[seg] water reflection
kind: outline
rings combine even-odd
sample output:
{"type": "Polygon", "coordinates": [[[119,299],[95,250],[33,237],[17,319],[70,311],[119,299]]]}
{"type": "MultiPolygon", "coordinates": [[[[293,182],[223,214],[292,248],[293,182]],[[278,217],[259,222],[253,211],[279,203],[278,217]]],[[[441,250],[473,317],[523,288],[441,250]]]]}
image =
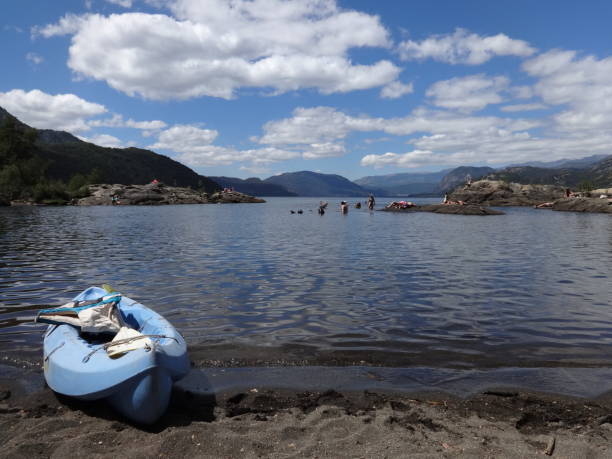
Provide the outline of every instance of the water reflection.
{"type": "Polygon", "coordinates": [[[503,363],[511,357],[524,363],[612,364],[612,311],[611,304],[612,228],[610,216],[536,211],[528,208],[508,209],[506,216],[482,217],[424,214],[397,215],[353,209],[342,219],[331,198],[329,211],[322,217],[316,214],[319,199],[271,198],[267,204],[147,207],[37,208],[0,208],[0,347],[39,348],[40,328],[28,322],[36,310],[47,304],[61,304],[87,286],[107,283],[163,313],[182,331],[191,344],[231,343],[246,346],[307,345],[319,352],[358,352],[384,360],[389,353],[406,356],[405,362],[425,360],[436,353],[457,364],[479,365],[478,356],[503,363]],[[304,214],[289,214],[290,209],[304,208],[304,214]]]}

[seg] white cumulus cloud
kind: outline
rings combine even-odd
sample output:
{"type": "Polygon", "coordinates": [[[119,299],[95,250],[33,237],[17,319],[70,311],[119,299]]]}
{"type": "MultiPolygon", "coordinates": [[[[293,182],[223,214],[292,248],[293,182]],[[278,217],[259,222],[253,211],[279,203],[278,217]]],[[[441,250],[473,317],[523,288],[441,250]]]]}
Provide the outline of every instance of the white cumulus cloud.
{"type": "Polygon", "coordinates": [[[575,51],[553,50],[526,61],[523,65],[523,69],[530,75],[539,79],[534,88],[534,92],[547,104],[554,106],[561,106],[565,109],[554,116],[557,130],[564,133],[585,134],[592,134],[599,135],[600,130],[608,130],[612,124],[612,57],[598,59],[593,56],[578,57],[575,51]]]}
{"type": "Polygon", "coordinates": [[[26,92],[20,89],[15,89],[4,93],[0,93],[0,105],[23,122],[35,128],[62,130],[74,133],[89,130],[88,118],[105,113],[107,109],[102,105],[87,101],[73,94],[63,94],[51,95],[36,89],[26,92]]]}
{"type": "Polygon", "coordinates": [[[176,125],[164,131],[159,134],[157,142],[149,147],[153,149],[167,149],[182,153],[192,152],[206,147],[212,143],[218,135],[218,131],[214,130],[200,128],[195,126],[187,125],[176,125]]]}
{"type": "Polygon", "coordinates": [[[360,164],[366,167],[385,167],[410,168],[428,166],[452,166],[470,164],[488,164],[495,166],[516,162],[534,160],[554,160],[564,158],[576,158],[589,154],[605,153],[612,150],[612,134],[605,130],[595,132],[555,132],[549,135],[542,134],[539,128],[548,126],[549,120],[492,116],[476,116],[453,110],[417,108],[404,117],[386,118],[363,116],[351,116],[332,107],[296,108],[290,118],[265,123],[263,136],[256,140],[260,143],[301,152],[304,158],[310,156],[305,152],[314,151],[313,146],[325,147],[326,153],[313,153],[312,157],[346,154],[344,143],[353,132],[382,132],[388,135],[400,137],[414,148],[405,153],[392,152],[364,155],[360,164]]]}
{"type": "Polygon", "coordinates": [[[272,147],[240,150],[229,147],[213,145],[214,140],[218,137],[218,131],[206,129],[190,125],[177,125],[159,133],[157,142],[147,147],[154,150],[162,149],[179,153],[176,159],[192,167],[203,166],[228,165],[237,162],[249,162],[255,165],[271,163],[298,157],[299,153],[272,147]]]}
{"type": "Polygon", "coordinates": [[[109,3],[118,5],[125,8],[131,8],[133,3],[132,0],[105,0],[109,3]]]}
{"type": "Polygon", "coordinates": [[[87,137],[79,136],[80,139],[100,146],[112,148],[122,148],[123,144],[121,140],[111,135],[107,134],[100,134],[91,137],[87,137]]]}
{"type": "Polygon", "coordinates": [[[92,127],[104,127],[123,128],[125,127],[147,131],[153,131],[163,129],[167,127],[166,123],[160,120],[142,121],[136,121],[132,119],[124,120],[123,116],[119,114],[114,114],[111,118],[93,120],[88,123],[92,127]]]}
{"type": "Polygon", "coordinates": [[[378,168],[388,165],[409,168],[432,164],[433,152],[425,150],[415,150],[402,154],[398,154],[390,152],[380,155],[375,155],[373,154],[364,156],[361,161],[361,166],[371,166],[378,168]]]}
{"type": "Polygon", "coordinates": [[[385,99],[394,99],[402,97],[402,96],[413,92],[413,83],[404,84],[398,81],[394,81],[383,87],[380,93],[380,96],[385,99]]]}
{"type": "Polygon", "coordinates": [[[530,103],[526,104],[517,104],[507,105],[499,108],[502,111],[507,112],[511,112],[530,111],[546,109],[547,107],[546,105],[539,103],[530,103]]]}
{"type": "Polygon", "coordinates": [[[314,143],[307,145],[305,150],[303,151],[302,156],[305,159],[317,159],[327,157],[335,157],[344,155],[346,152],[345,146],[341,143],[327,142],[322,143],[314,143]]]}
{"type": "Polygon", "coordinates": [[[479,65],[497,56],[512,56],[527,57],[535,53],[535,49],[523,40],[512,39],[502,33],[492,36],[481,36],[458,27],[453,34],[435,35],[419,42],[410,40],[401,42],[398,47],[400,58],[404,60],[420,60],[430,58],[442,62],[453,64],[479,65]]]}
{"type": "Polygon", "coordinates": [[[332,107],[322,107],[306,108],[298,107],[293,112],[293,117],[269,122],[263,126],[264,134],[258,141],[263,144],[278,145],[306,144],[323,143],[343,139],[352,129],[350,125],[352,117],[348,116],[332,107]]]}
{"type": "Polygon", "coordinates": [[[68,66],[79,75],[105,81],[114,88],[131,96],[139,95],[149,99],[186,99],[204,96],[232,99],[241,88],[263,88],[275,93],[311,88],[326,94],[384,87],[385,97],[395,97],[408,92],[408,86],[395,83],[401,69],[388,60],[365,64],[354,63],[348,56],[349,49],[363,47],[390,47],[391,43],[386,29],[375,15],[340,9],[334,0],[287,1],[283,0],[176,0],[167,4],[174,15],[135,13],[114,14],[107,16],[92,14],[79,17],[67,15],[57,23],[34,29],[34,34],[47,37],[68,33],[73,35],[69,53],[68,66]]]}
{"type": "Polygon", "coordinates": [[[447,80],[436,82],[427,90],[426,95],[433,99],[434,105],[450,109],[454,109],[465,112],[470,112],[483,109],[490,104],[499,104],[504,100],[501,93],[507,90],[509,83],[508,78],[501,76],[489,77],[483,74],[462,77],[458,77],[447,80]]]}
{"type": "Polygon", "coordinates": [[[69,13],[63,17],[55,24],[51,24],[44,26],[36,26],[31,29],[31,33],[33,37],[41,36],[47,38],[58,36],[76,34],[82,26],[87,22],[89,15],[83,15],[81,16],[69,13]]]}
{"type": "Polygon", "coordinates": [[[214,145],[208,145],[192,151],[180,154],[176,159],[192,167],[228,165],[238,162],[250,162],[255,168],[259,165],[277,162],[299,157],[299,153],[292,151],[284,150],[272,147],[242,150],[214,145]]]}

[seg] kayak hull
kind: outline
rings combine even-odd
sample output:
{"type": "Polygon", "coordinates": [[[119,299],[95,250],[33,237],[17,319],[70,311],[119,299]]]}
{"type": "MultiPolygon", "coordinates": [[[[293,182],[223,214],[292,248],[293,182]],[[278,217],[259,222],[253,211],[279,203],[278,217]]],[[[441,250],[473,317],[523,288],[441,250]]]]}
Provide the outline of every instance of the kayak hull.
{"type": "Polygon", "coordinates": [[[108,397],[108,401],[115,410],[136,422],[144,424],[149,424],[153,422],[163,415],[167,408],[169,403],[173,382],[168,372],[159,367],[155,367],[142,374],[137,376],[124,383],[120,389],[108,397]]]}
{"type": "MultiPolygon", "coordinates": [[[[173,383],[186,375],[190,366],[184,339],[172,325],[160,315],[133,300],[123,296],[118,306],[124,321],[146,335],[159,335],[164,337],[153,339],[153,346],[130,351],[118,358],[110,358],[100,343],[92,343],[82,338],[77,328],[66,324],[49,326],[44,339],[44,373],[48,386],[57,393],[83,400],[94,400],[105,399],[118,411],[128,418],[138,423],[149,424],[155,422],[165,411],[168,405],[173,383]]],[[[107,293],[101,289],[92,286],[74,299],[80,301],[98,298],[107,293]]]]}

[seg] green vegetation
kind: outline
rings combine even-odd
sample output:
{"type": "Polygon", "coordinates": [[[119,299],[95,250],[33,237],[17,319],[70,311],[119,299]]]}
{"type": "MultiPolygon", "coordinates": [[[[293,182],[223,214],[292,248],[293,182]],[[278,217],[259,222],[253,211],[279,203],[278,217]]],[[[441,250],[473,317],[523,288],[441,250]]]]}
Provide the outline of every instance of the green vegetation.
{"type": "Polygon", "coordinates": [[[94,170],[87,176],[79,173],[75,174],[67,184],[60,180],[48,178],[47,173],[51,161],[42,158],[36,144],[37,130],[22,126],[14,117],[6,117],[0,124],[0,203],[8,203],[13,200],[23,200],[49,204],[64,204],[74,198],[87,196],[87,185],[94,182],[99,176],[99,171],[94,170]]]}
{"type": "Polygon", "coordinates": [[[34,129],[22,123],[0,107],[0,205],[6,205],[16,199],[51,204],[61,204],[86,195],[87,185],[97,183],[112,183],[129,185],[146,184],[155,179],[172,186],[188,187],[211,193],[221,189],[216,182],[195,172],[188,167],[172,159],[154,152],[137,148],[107,148],[85,142],[66,132],[34,129]]]}

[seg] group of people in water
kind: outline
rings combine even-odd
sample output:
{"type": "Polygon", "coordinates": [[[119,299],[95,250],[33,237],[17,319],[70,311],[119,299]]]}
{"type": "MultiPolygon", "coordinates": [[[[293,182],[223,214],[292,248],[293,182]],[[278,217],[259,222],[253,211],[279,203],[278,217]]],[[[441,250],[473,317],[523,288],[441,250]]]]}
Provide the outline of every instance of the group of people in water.
{"type": "MultiPolygon", "coordinates": [[[[366,202],[369,211],[370,210],[374,210],[375,204],[375,200],[374,196],[370,193],[366,202]]],[[[349,209],[349,204],[345,201],[341,201],[340,206],[340,212],[343,214],[347,214],[349,209]]],[[[355,205],[355,208],[360,209],[361,207],[361,202],[358,201],[355,205]]],[[[321,211],[321,206],[319,209],[319,214],[324,214],[321,211]]],[[[326,207],[327,203],[325,203],[326,207]]]]}
{"type": "MultiPolygon", "coordinates": [[[[320,201],[319,206],[317,211],[319,215],[324,215],[326,211],[328,206],[328,202],[324,201],[320,201]]],[[[367,199],[366,204],[369,210],[374,210],[375,204],[375,200],[374,195],[370,194],[367,199]]],[[[340,213],[347,214],[349,209],[349,205],[347,201],[341,201],[340,206],[340,213]]],[[[355,209],[360,209],[362,205],[359,201],[355,205],[355,209]]],[[[297,211],[298,214],[302,214],[303,210],[301,209],[297,211]]],[[[292,209],[290,212],[293,214],[297,213],[292,209]]]]}
{"type": "MultiPolygon", "coordinates": [[[[402,201],[394,201],[385,206],[386,209],[406,209],[417,206],[416,204],[410,201],[400,200],[402,201]]],[[[442,204],[451,205],[465,205],[466,203],[460,200],[454,201],[449,198],[448,194],[445,194],[442,204]]],[[[365,203],[367,206],[368,210],[374,210],[376,202],[374,196],[370,193],[365,203]]],[[[319,206],[317,211],[319,215],[324,215],[328,206],[328,202],[324,201],[320,201],[319,206]]],[[[348,214],[349,208],[349,203],[344,200],[340,202],[340,214],[348,214]]],[[[362,203],[359,201],[353,205],[357,209],[361,209],[362,203]]],[[[303,212],[301,209],[296,212],[301,215],[303,212]]],[[[297,211],[291,210],[292,215],[297,211]]]]}

